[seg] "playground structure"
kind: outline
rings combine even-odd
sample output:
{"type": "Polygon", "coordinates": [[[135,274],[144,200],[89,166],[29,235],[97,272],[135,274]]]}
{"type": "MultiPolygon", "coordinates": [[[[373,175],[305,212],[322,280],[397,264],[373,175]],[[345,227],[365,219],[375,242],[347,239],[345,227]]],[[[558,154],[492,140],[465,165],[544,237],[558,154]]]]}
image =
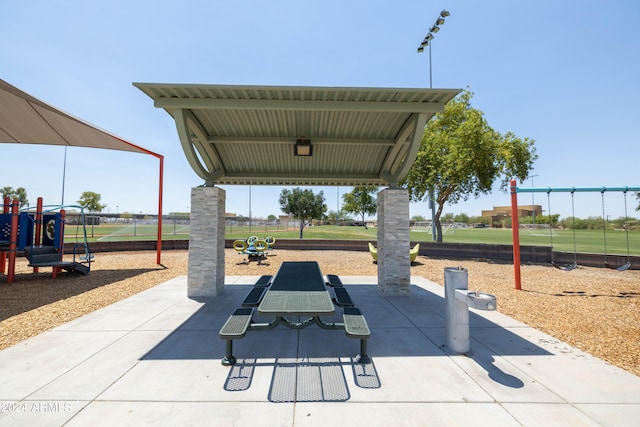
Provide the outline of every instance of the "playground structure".
{"type": "Polygon", "coordinates": [[[573,270],[577,267],[576,256],[576,243],[574,201],[574,194],[577,192],[600,192],[602,201],[603,236],[604,254],[604,265],[609,268],[624,271],[631,267],[630,257],[629,236],[629,228],[625,224],[626,243],[627,251],[626,255],[627,263],[617,266],[613,265],[608,262],[608,256],[606,246],[606,221],[604,196],[606,192],[623,192],[624,198],[625,222],[628,217],[627,206],[627,192],[640,192],[640,187],[602,187],[580,188],[573,187],[567,188],[518,188],[514,179],[510,181],[511,196],[512,220],[513,251],[514,271],[515,288],[521,290],[519,229],[517,193],[546,193],[548,198],[549,214],[551,214],[550,201],[550,194],[553,192],[567,192],[571,193],[572,199],[573,236],[574,252],[574,263],[566,265],[559,265],[553,261],[553,234],[552,229],[549,235],[552,248],[552,265],[557,268],[567,271],[573,270]]]}
{"type": "Polygon", "coordinates": [[[244,240],[240,239],[233,241],[233,247],[236,252],[241,255],[246,256],[246,259],[241,263],[249,263],[256,260],[259,265],[267,258],[269,251],[273,250],[276,241],[274,237],[269,236],[264,239],[260,239],[254,235],[244,240]]]}
{"type": "Polygon", "coordinates": [[[38,272],[40,267],[53,267],[52,276],[54,279],[61,270],[89,275],[90,267],[93,256],[90,251],[87,241],[83,207],[79,206],[43,206],[42,198],[38,198],[37,206],[35,212],[27,209],[21,209],[18,199],[11,201],[8,197],[4,199],[3,212],[0,216],[0,273],[4,274],[6,269],[7,283],[13,283],[15,279],[15,268],[18,252],[22,252],[28,259],[34,273],[38,272]],[[74,244],[72,261],[64,258],[64,248],[65,208],[69,207],[80,209],[80,216],[83,233],[83,242],[74,244]]]}

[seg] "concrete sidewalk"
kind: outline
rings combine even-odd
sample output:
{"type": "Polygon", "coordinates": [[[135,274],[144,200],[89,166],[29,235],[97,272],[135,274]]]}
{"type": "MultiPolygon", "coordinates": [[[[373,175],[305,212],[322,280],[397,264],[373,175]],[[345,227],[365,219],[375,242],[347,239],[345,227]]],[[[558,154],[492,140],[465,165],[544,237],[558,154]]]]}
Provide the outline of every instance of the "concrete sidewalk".
{"type": "Polygon", "coordinates": [[[234,353],[240,361],[233,368],[220,365],[226,343],[218,337],[218,330],[251,288],[257,277],[227,277],[226,294],[214,300],[197,301],[186,298],[186,277],[180,277],[61,326],[0,352],[0,426],[142,426],[146,425],[241,426],[339,426],[343,425],[416,426],[430,425],[545,426],[637,426],[640,421],[640,377],[619,369],[497,312],[470,312],[472,350],[470,356],[450,354],[444,346],[445,308],[443,287],[419,277],[412,277],[412,297],[386,297],[378,291],[375,277],[341,277],[353,300],[364,313],[373,333],[368,345],[373,364],[363,366],[352,362],[359,349],[359,340],[346,338],[344,331],[324,330],[315,326],[295,331],[280,326],[270,331],[249,331],[244,339],[234,342],[234,353]]]}

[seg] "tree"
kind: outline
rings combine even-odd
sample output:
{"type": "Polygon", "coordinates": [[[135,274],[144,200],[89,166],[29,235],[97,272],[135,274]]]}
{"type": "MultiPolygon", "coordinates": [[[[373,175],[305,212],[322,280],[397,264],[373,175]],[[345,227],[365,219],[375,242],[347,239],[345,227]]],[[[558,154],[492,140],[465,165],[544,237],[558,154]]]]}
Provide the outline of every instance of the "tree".
{"type": "MultiPolygon", "coordinates": [[[[77,202],[83,209],[89,211],[90,213],[101,212],[106,206],[99,203],[101,198],[100,194],[93,192],[83,192],[77,202]]],[[[93,236],[93,227],[95,224],[95,219],[93,215],[90,217],[92,228],[92,238],[93,236]]]]}
{"type": "Polygon", "coordinates": [[[342,210],[355,215],[359,215],[362,219],[362,224],[366,229],[365,214],[374,215],[377,211],[377,201],[374,196],[378,191],[378,187],[364,186],[355,186],[352,191],[343,195],[344,204],[342,210]]]}
{"type": "Polygon", "coordinates": [[[89,192],[87,191],[82,193],[79,200],[77,201],[79,205],[90,212],[101,212],[107,205],[100,204],[101,195],[94,192],[89,192]]]}
{"type": "Polygon", "coordinates": [[[339,221],[346,221],[351,219],[346,212],[342,209],[341,208],[338,212],[334,211],[329,211],[326,216],[326,219],[332,222],[337,225],[339,221]]]}
{"type": "Polygon", "coordinates": [[[317,196],[310,190],[303,190],[299,188],[294,188],[293,190],[283,189],[280,194],[279,201],[281,209],[284,213],[292,215],[295,218],[300,220],[300,239],[303,239],[303,230],[306,225],[310,224],[313,219],[320,219],[327,210],[322,190],[317,196]]]}
{"type": "Polygon", "coordinates": [[[19,187],[15,190],[11,187],[3,187],[0,191],[2,193],[2,197],[3,201],[6,197],[9,197],[11,201],[18,199],[20,208],[28,204],[27,193],[23,187],[19,187]]]}
{"type": "Polygon", "coordinates": [[[454,219],[455,217],[453,213],[445,213],[441,218],[442,221],[449,222],[454,222],[454,219]]]}
{"type": "MultiPolygon", "coordinates": [[[[472,217],[468,217],[466,224],[484,224],[488,225],[489,223],[489,218],[481,216],[476,216],[472,217]]],[[[462,222],[464,221],[460,221],[458,222],[462,222]]]]}
{"type": "Polygon", "coordinates": [[[462,214],[457,214],[453,219],[455,222],[467,224],[469,223],[469,215],[468,215],[465,213],[460,213],[462,214]]]}
{"type": "Polygon", "coordinates": [[[436,114],[426,127],[416,159],[403,184],[408,190],[411,201],[420,201],[428,198],[432,191],[435,195],[434,201],[437,207],[435,222],[437,241],[442,242],[442,231],[440,219],[445,203],[454,204],[462,200],[466,201],[472,196],[477,197],[490,192],[495,181],[501,177],[501,190],[506,191],[510,180],[515,178],[521,181],[526,180],[537,157],[535,153],[534,140],[527,138],[522,139],[510,132],[502,135],[489,126],[482,112],[472,107],[470,103],[473,93],[467,89],[446,105],[443,112],[436,114]]]}
{"type": "MultiPolygon", "coordinates": [[[[87,191],[82,193],[79,200],[77,201],[80,206],[92,213],[101,212],[107,205],[103,205],[99,203],[101,198],[100,194],[93,192],[89,192],[87,191]]],[[[91,237],[94,237],[94,232],[95,218],[93,215],[91,218],[91,237]]]]}

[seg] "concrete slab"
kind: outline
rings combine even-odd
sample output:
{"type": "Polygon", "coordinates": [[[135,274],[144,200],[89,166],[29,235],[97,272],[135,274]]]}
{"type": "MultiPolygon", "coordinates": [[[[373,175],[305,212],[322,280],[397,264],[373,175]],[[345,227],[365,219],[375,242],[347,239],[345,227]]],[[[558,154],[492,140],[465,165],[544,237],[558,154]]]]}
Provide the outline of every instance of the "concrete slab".
{"type": "MultiPolygon", "coordinates": [[[[249,291],[258,276],[229,276],[224,294],[214,299],[193,300],[186,297],[186,277],[180,277],[59,327],[0,352],[0,425],[124,425],[243,425],[258,426],[395,425],[576,425],[635,426],[640,418],[640,378],[496,312],[470,312],[471,352],[466,355],[452,354],[445,344],[444,288],[423,278],[412,277],[411,297],[386,297],[377,289],[375,277],[342,277],[351,297],[365,315],[373,333],[367,349],[373,360],[368,366],[355,363],[354,357],[359,351],[359,340],[347,338],[342,330],[324,330],[315,326],[295,331],[280,326],[270,331],[250,331],[233,345],[239,363],[231,367],[221,365],[226,343],[218,337],[218,330],[249,291]]],[[[341,321],[339,314],[328,320],[341,321]]]]}
{"type": "Polygon", "coordinates": [[[30,395],[29,399],[45,401],[50,400],[93,400],[116,382],[139,362],[141,356],[147,352],[159,341],[163,340],[167,334],[163,331],[132,331],[61,375],[30,395]]]}
{"type": "Polygon", "coordinates": [[[498,426],[509,427],[522,425],[498,404],[492,403],[430,403],[381,402],[377,403],[362,403],[343,405],[337,403],[317,405],[309,403],[296,404],[296,413],[301,414],[296,419],[296,426],[324,427],[333,425],[342,426],[357,426],[364,425],[379,426],[392,425],[396,427],[435,426],[450,426],[454,427],[465,425],[482,427],[487,426],[493,427],[498,426]]]}
{"type": "Polygon", "coordinates": [[[175,426],[253,426],[262,427],[289,426],[294,416],[294,404],[274,404],[267,402],[234,402],[233,406],[226,402],[119,402],[98,401],[92,403],[65,426],[71,427],[104,426],[133,427],[170,425],[175,426]]]}
{"type": "Polygon", "coordinates": [[[104,331],[100,333],[86,332],[70,332],[48,331],[34,338],[25,341],[0,352],[0,402],[23,400],[43,387],[99,353],[128,333],[124,331],[104,331]]]}

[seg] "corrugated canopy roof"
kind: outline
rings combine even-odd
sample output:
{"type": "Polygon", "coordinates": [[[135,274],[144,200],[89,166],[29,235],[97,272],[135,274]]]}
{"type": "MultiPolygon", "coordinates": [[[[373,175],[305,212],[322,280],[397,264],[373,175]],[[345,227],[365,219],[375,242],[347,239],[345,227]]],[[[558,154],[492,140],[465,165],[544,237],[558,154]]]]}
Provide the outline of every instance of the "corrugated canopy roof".
{"type": "Polygon", "coordinates": [[[56,145],[109,149],[150,154],[157,157],[158,155],[124,140],[110,133],[54,107],[24,92],[0,79],[0,143],[14,143],[56,145]]]}
{"type": "Polygon", "coordinates": [[[251,86],[133,83],[137,87],[154,100],[154,105],[167,111],[175,120],[182,148],[193,170],[208,184],[333,185],[395,185],[406,175],[418,151],[426,122],[436,113],[443,110],[445,104],[459,93],[459,89],[426,89],[251,86]],[[313,147],[312,156],[294,156],[294,145],[298,139],[309,139],[313,147]]]}

